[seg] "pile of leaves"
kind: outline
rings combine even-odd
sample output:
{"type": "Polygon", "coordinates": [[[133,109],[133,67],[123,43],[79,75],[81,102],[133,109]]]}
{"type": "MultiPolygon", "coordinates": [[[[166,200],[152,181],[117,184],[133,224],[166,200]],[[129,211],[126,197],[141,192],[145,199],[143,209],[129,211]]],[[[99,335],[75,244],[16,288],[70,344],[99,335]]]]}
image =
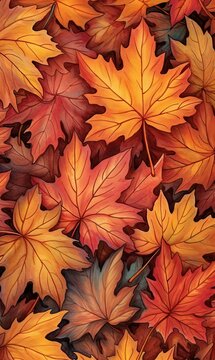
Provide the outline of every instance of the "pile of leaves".
{"type": "Polygon", "coordinates": [[[0,0],[0,268],[0,360],[88,360],[184,360],[215,360],[215,156],[215,57],[214,44],[215,22],[215,0],[144,0],[0,0]]]}

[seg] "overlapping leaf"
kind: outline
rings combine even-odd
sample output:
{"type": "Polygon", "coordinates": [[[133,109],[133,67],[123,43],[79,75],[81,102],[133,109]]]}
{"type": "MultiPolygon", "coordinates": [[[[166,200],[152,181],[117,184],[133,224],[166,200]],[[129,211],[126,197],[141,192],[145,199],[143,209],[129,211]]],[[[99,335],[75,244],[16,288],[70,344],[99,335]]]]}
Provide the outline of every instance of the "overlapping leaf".
{"type": "Polygon", "coordinates": [[[195,113],[195,106],[201,101],[193,97],[182,97],[180,96],[188,86],[187,80],[191,72],[182,65],[170,70],[165,74],[161,74],[164,56],[155,57],[155,45],[153,37],[150,34],[147,26],[143,20],[140,25],[132,32],[128,48],[121,51],[124,66],[122,70],[117,71],[112,62],[106,63],[100,56],[96,59],[91,59],[83,55],[79,55],[80,59],[80,67],[82,77],[87,80],[89,84],[98,91],[94,94],[86,95],[91,103],[98,103],[106,107],[106,112],[103,114],[96,115],[87,122],[93,126],[85,139],[93,141],[104,140],[108,143],[123,135],[126,140],[138,131],[145,123],[160,130],[170,132],[172,126],[179,124],[184,122],[184,116],[189,116],[195,113]]]}
{"type": "Polygon", "coordinates": [[[49,311],[35,314],[32,313],[25,318],[21,323],[15,320],[10,329],[6,330],[0,327],[0,335],[1,339],[0,346],[0,355],[2,360],[9,360],[26,359],[30,357],[33,360],[68,360],[69,358],[61,349],[61,345],[57,342],[52,342],[46,339],[46,335],[56,329],[62,318],[65,312],[60,312],[56,314],[51,314],[49,311]]]}
{"type": "Polygon", "coordinates": [[[57,223],[60,216],[61,209],[60,205],[51,210],[43,211],[40,209],[41,201],[41,196],[36,186],[30,190],[26,192],[26,195],[19,198],[15,206],[13,216],[13,223],[15,230],[11,230],[10,234],[0,237],[0,265],[6,268],[0,280],[1,290],[1,297],[7,311],[11,306],[15,304],[25,289],[28,282],[32,280],[34,288],[40,295],[43,299],[46,295],[51,295],[59,305],[62,305],[66,288],[65,281],[61,273],[61,269],[71,268],[75,268],[80,270],[90,265],[83,250],[74,246],[72,239],[62,234],[62,230],[58,230],[50,231],[57,223]]]}
{"type": "Polygon", "coordinates": [[[215,219],[209,216],[196,222],[194,219],[198,210],[195,206],[195,199],[194,192],[184,196],[180,202],[175,204],[173,212],[170,212],[168,202],[161,191],[159,198],[156,201],[152,210],[147,212],[147,218],[149,227],[149,231],[143,231],[136,229],[132,238],[138,252],[144,255],[151,253],[160,247],[163,239],[171,246],[171,250],[175,253],[178,253],[186,266],[206,264],[206,262],[202,255],[214,252],[215,219]]]}
{"type": "Polygon", "coordinates": [[[193,273],[190,269],[182,276],[182,266],[179,254],[175,254],[172,258],[170,247],[163,241],[161,253],[157,259],[153,273],[155,280],[147,279],[153,295],[153,299],[145,294],[141,295],[147,308],[143,313],[142,317],[137,321],[148,322],[150,326],[154,326],[162,335],[165,341],[175,328],[186,337],[187,341],[195,342],[195,338],[206,340],[206,331],[202,324],[204,319],[201,317],[211,312],[211,309],[205,305],[205,301],[214,293],[213,289],[215,277],[215,263],[211,264],[204,272],[200,266],[193,273]]]}
{"type": "Polygon", "coordinates": [[[121,260],[122,250],[120,249],[109,257],[103,266],[102,270],[99,270],[98,262],[96,261],[91,268],[80,273],[73,273],[69,278],[68,288],[63,306],[68,312],[64,317],[70,322],[61,329],[61,336],[66,336],[73,340],[77,339],[89,332],[92,336],[94,338],[100,329],[107,323],[114,325],[127,321],[137,312],[137,308],[130,306],[129,305],[133,296],[134,287],[131,288],[125,287],[116,294],[114,293],[116,286],[120,279],[123,268],[123,264],[121,260]]]}
{"type": "Polygon", "coordinates": [[[7,0],[1,0],[0,25],[0,65],[2,70],[0,73],[0,82],[5,85],[0,88],[0,101],[1,99],[5,108],[11,103],[16,109],[16,100],[14,92],[22,88],[27,90],[38,96],[42,97],[42,88],[38,79],[41,75],[38,69],[34,66],[32,62],[35,61],[43,64],[47,64],[47,58],[57,56],[61,52],[56,48],[56,44],[52,42],[50,37],[45,30],[35,32],[32,28],[36,22],[42,19],[46,12],[46,8],[38,9],[34,6],[26,8],[16,7],[11,9],[7,0]]]}
{"type": "Polygon", "coordinates": [[[139,221],[141,221],[141,217],[137,214],[139,210],[127,205],[117,202],[122,191],[126,189],[130,184],[131,180],[125,180],[128,170],[128,166],[130,158],[130,152],[126,151],[104,160],[97,166],[91,170],[90,157],[90,150],[88,146],[83,146],[75,133],[72,140],[65,150],[63,158],[60,159],[60,167],[61,177],[56,179],[55,183],[46,183],[35,178],[35,182],[39,184],[43,197],[43,204],[49,208],[54,206],[61,202],[62,204],[62,211],[59,226],[65,228],[67,233],[68,232],[80,225],[80,240],[83,245],[88,245],[90,249],[94,252],[97,247],[100,240],[105,240],[109,246],[115,249],[124,245],[129,250],[133,249],[133,244],[129,236],[123,232],[123,227],[130,225],[132,226],[139,221]]]}

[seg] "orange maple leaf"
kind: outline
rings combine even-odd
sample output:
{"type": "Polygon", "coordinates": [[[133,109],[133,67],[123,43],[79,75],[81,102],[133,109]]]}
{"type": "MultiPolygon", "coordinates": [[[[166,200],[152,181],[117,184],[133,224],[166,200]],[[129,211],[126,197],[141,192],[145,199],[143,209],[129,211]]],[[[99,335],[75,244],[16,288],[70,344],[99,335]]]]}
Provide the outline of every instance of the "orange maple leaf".
{"type": "Polygon", "coordinates": [[[128,0],[130,1],[122,0],[115,0],[113,5],[117,5],[120,6],[124,5],[124,8],[119,18],[118,17],[118,21],[125,21],[127,26],[137,23],[141,20],[142,17],[146,15],[146,10],[150,7],[152,7],[161,3],[168,2],[168,0],[128,0]]]}
{"type": "Polygon", "coordinates": [[[68,337],[72,340],[76,340],[88,332],[94,338],[100,329],[107,323],[114,325],[127,321],[136,313],[138,309],[129,305],[132,299],[135,287],[124,287],[115,295],[115,289],[121,277],[123,268],[123,263],[121,259],[123,251],[122,248],[114,253],[107,259],[100,271],[98,261],[96,260],[90,269],[77,273],[73,272],[71,277],[67,278],[69,283],[68,288],[63,306],[63,309],[68,311],[64,318],[70,321],[62,329],[60,333],[61,337],[68,337]]]}
{"type": "Polygon", "coordinates": [[[155,203],[152,211],[148,210],[147,213],[147,218],[149,227],[149,231],[143,231],[136,229],[132,239],[139,253],[145,255],[152,253],[160,247],[163,238],[171,247],[172,253],[179,253],[184,265],[189,266],[205,265],[208,264],[203,257],[203,255],[214,252],[215,219],[210,216],[204,219],[198,221],[194,221],[197,211],[195,204],[195,197],[194,192],[184,196],[180,202],[175,204],[173,212],[170,212],[168,203],[162,191],[155,203]]]}
{"type": "Polygon", "coordinates": [[[176,180],[181,179],[181,183],[176,191],[187,190],[195,183],[202,184],[207,189],[211,186],[215,178],[215,159],[214,155],[215,141],[215,118],[212,107],[209,103],[203,102],[198,108],[196,115],[193,118],[193,128],[189,123],[183,124],[172,129],[171,137],[167,137],[164,133],[160,133],[157,137],[157,144],[166,149],[174,152],[174,154],[169,154],[164,158],[163,175],[163,181],[168,183],[176,180]]]}
{"type": "Polygon", "coordinates": [[[70,20],[75,22],[78,26],[84,27],[87,21],[88,21],[94,17],[99,15],[94,9],[93,7],[89,5],[89,0],[83,0],[79,1],[75,0],[12,0],[12,5],[19,5],[24,6],[37,5],[39,9],[46,7],[46,12],[45,14],[50,12],[50,10],[53,11],[57,19],[64,27],[68,27],[68,24],[70,20]]]}
{"type": "Polygon", "coordinates": [[[202,325],[204,318],[202,317],[213,310],[205,305],[205,302],[214,292],[213,288],[215,279],[215,263],[213,263],[203,272],[201,266],[192,272],[190,269],[182,276],[182,266],[179,254],[175,254],[172,258],[170,247],[163,241],[161,253],[156,260],[153,275],[156,280],[147,279],[151,291],[153,295],[153,299],[145,294],[141,294],[146,308],[138,322],[147,322],[163,335],[164,342],[175,328],[182,334],[183,334],[188,341],[195,342],[195,337],[206,341],[206,330],[202,325]]]}
{"type": "Polygon", "coordinates": [[[195,106],[202,101],[193,97],[179,97],[188,86],[187,80],[190,75],[190,69],[184,69],[184,64],[172,69],[165,74],[161,74],[164,58],[164,53],[158,57],[155,56],[155,44],[154,39],[149,32],[148,27],[143,20],[140,25],[134,30],[132,30],[129,47],[121,50],[124,67],[118,72],[111,60],[108,64],[100,55],[97,59],[91,59],[83,55],[79,55],[81,76],[93,87],[98,91],[93,94],[88,94],[87,97],[91,103],[96,103],[106,107],[106,112],[94,115],[88,122],[93,126],[85,140],[95,141],[104,140],[108,143],[123,135],[125,139],[130,137],[143,127],[146,144],[145,124],[149,125],[163,131],[170,132],[173,125],[179,124],[184,122],[184,116],[189,116],[195,113],[195,106]]]}
{"type": "Polygon", "coordinates": [[[87,245],[94,253],[100,240],[105,240],[110,247],[116,249],[123,245],[128,249],[133,249],[133,244],[129,236],[123,232],[123,227],[128,225],[132,226],[143,219],[137,214],[138,210],[130,206],[117,202],[122,191],[126,189],[130,184],[131,180],[125,180],[129,167],[130,151],[123,152],[104,160],[93,169],[91,169],[90,158],[90,150],[88,146],[83,146],[75,133],[71,142],[66,148],[63,158],[60,159],[60,166],[61,177],[56,179],[55,183],[46,183],[38,179],[34,179],[35,183],[39,184],[43,197],[43,204],[48,208],[52,207],[62,201],[62,211],[59,226],[63,228],[68,232],[80,225],[80,240],[83,245],[87,245]]]}
{"type": "Polygon", "coordinates": [[[38,79],[41,75],[38,69],[34,66],[32,62],[35,61],[43,64],[47,64],[47,58],[59,55],[61,52],[57,49],[55,44],[52,42],[50,37],[45,30],[35,31],[32,28],[36,22],[42,19],[47,9],[36,9],[36,7],[23,8],[21,7],[10,8],[8,0],[1,0],[0,27],[0,66],[2,70],[0,74],[0,80],[1,84],[0,93],[0,98],[3,102],[3,106],[6,107],[11,103],[16,108],[16,100],[14,90],[25,89],[39,96],[42,96],[42,88],[38,79]]]}
{"type": "Polygon", "coordinates": [[[60,322],[65,312],[63,311],[53,314],[49,311],[39,313],[32,313],[26,317],[23,321],[19,322],[15,319],[10,329],[6,330],[0,327],[0,356],[1,360],[15,360],[19,359],[44,360],[69,360],[69,358],[61,349],[61,345],[57,342],[47,340],[46,335],[55,330],[60,322]]]}
{"type": "Polygon", "coordinates": [[[16,231],[11,230],[10,234],[0,237],[0,265],[5,267],[6,269],[0,279],[1,291],[1,297],[7,311],[10,307],[16,303],[29,281],[33,282],[34,289],[43,299],[46,295],[50,295],[59,305],[62,305],[66,288],[65,281],[61,273],[61,269],[74,268],[79,270],[90,265],[83,250],[74,246],[72,239],[63,234],[61,230],[49,231],[57,224],[61,211],[60,205],[51,210],[43,211],[40,209],[41,201],[41,196],[38,191],[37,186],[26,192],[25,196],[21,196],[15,204],[13,216],[13,224],[16,231]]]}

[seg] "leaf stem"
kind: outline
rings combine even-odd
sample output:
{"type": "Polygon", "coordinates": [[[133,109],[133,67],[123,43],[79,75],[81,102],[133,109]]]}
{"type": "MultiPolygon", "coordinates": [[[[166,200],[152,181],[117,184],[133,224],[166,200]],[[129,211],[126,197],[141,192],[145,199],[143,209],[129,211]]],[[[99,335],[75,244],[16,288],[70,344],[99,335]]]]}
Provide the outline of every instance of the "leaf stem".
{"type": "Polygon", "coordinates": [[[155,171],[151,156],[149,147],[147,138],[146,129],[146,124],[144,120],[143,122],[143,135],[145,144],[148,157],[150,165],[151,170],[151,174],[154,178],[155,174],[155,171]]]}
{"type": "Polygon", "coordinates": [[[214,17],[208,10],[204,4],[202,0],[199,0],[199,2],[202,8],[211,20],[215,18],[214,17]]]}
{"type": "Polygon", "coordinates": [[[147,336],[140,350],[139,354],[137,358],[137,360],[141,360],[142,356],[143,356],[145,347],[150,337],[154,330],[155,330],[156,326],[155,326],[153,327],[152,327],[147,336]]]}
{"type": "Polygon", "coordinates": [[[50,11],[49,15],[44,25],[44,29],[46,27],[51,19],[53,14],[54,14],[55,6],[56,8],[56,3],[53,3],[53,4],[50,11]]]}
{"type": "MultiPolygon", "coordinates": [[[[73,239],[75,234],[75,233],[79,225],[79,220],[72,231],[71,236],[73,239]]],[[[75,240],[76,240],[76,239],[75,238],[75,240]]]]}
{"type": "Polygon", "coordinates": [[[156,251],[144,265],[127,281],[130,283],[134,281],[144,270],[151,261],[157,254],[159,252],[160,248],[159,247],[156,251]]]}

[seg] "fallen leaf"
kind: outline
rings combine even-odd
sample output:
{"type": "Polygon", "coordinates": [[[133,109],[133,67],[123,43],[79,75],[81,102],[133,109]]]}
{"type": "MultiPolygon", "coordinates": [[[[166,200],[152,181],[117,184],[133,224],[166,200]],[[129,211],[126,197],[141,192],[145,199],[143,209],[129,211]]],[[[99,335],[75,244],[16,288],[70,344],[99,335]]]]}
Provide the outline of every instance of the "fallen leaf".
{"type": "Polygon", "coordinates": [[[56,150],[59,138],[65,139],[65,133],[70,141],[74,129],[83,137],[87,130],[84,121],[92,115],[92,106],[90,106],[84,96],[84,94],[89,88],[82,78],[78,74],[77,66],[74,65],[70,70],[63,74],[56,70],[53,75],[42,72],[44,78],[41,82],[43,89],[43,97],[42,99],[35,95],[29,93],[25,99],[18,105],[18,114],[12,107],[8,112],[4,120],[4,124],[9,124],[17,122],[23,123],[31,118],[32,122],[28,129],[31,133],[32,153],[35,162],[51,143],[56,150]]]}
{"type": "Polygon", "coordinates": [[[214,90],[215,86],[215,52],[213,48],[212,37],[206,30],[205,35],[200,26],[194,21],[188,18],[187,17],[186,21],[189,32],[186,45],[181,44],[180,42],[172,40],[171,45],[173,54],[178,64],[189,62],[190,65],[191,75],[189,79],[190,85],[186,91],[186,93],[198,96],[200,96],[204,93],[207,101],[211,103],[215,108],[215,94],[214,90]]]}
{"type": "Polygon", "coordinates": [[[188,83],[187,80],[190,74],[189,69],[184,70],[184,64],[172,69],[165,74],[160,73],[163,67],[164,55],[157,57],[154,55],[155,49],[155,42],[149,32],[148,26],[142,21],[138,28],[132,31],[129,47],[121,51],[124,66],[122,70],[117,71],[112,62],[107,63],[100,55],[97,59],[91,59],[83,55],[79,54],[81,75],[92,87],[96,88],[97,92],[93,94],[88,94],[87,97],[91,103],[98,103],[106,108],[106,112],[102,114],[96,114],[87,122],[93,126],[85,140],[93,141],[104,140],[108,143],[123,135],[125,139],[130,137],[146,124],[167,132],[170,132],[173,125],[179,124],[184,122],[184,116],[189,116],[195,113],[195,107],[200,101],[199,99],[192,97],[181,98],[180,96],[187,87],[188,83]],[[132,58],[132,65],[130,61],[132,58]]]}
{"type": "Polygon", "coordinates": [[[123,192],[120,198],[120,201],[126,204],[134,207],[140,209],[152,209],[155,201],[157,197],[154,193],[154,189],[161,183],[162,179],[162,175],[163,157],[162,157],[155,166],[155,176],[152,176],[150,168],[143,162],[141,164],[129,177],[132,179],[130,186],[123,192]]]}
{"type": "Polygon", "coordinates": [[[0,238],[0,265],[5,267],[6,269],[0,279],[1,289],[1,297],[5,307],[5,313],[9,310],[11,306],[15,304],[24,290],[29,281],[33,282],[34,289],[43,299],[46,295],[50,295],[61,307],[66,289],[65,281],[61,273],[61,269],[74,268],[80,270],[90,265],[83,250],[74,246],[72,239],[62,234],[62,229],[50,231],[57,223],[60,216],[61,209],[60,205],[51,210],[42,211],[40,208],[41,202],[41,196],[36,186],[26,192],[25,196],[21,196],[16,203],[13,214],[13,224],[16,231],[11,230],[10,235],[5,235],[0,238]]]}
{"type": "Polygon", "coordinates": [[[189,123],[183,124],[172,129],[171,137],[167,137],[164,133],[160,133],[157,137],[157,145],[169,151],[174,152],[174,154],[165,155],[163,169],[163,181],[169,183],[170,183],[181,178],[181,183],[176,191],[187,190],[195,183],[202,184],[206,190],[211,186],[215,178],[215,159],[214,155],[215,139],[215,126],[214,128],[215,118],[211,104],[203,102],[198,108],[196,115],[193,118],[193,128],[189,123]]]}
{"type": "Polygon", "coordinates": [[[97,10],[104,13],[100,16],[92,19],[88,24],[87,34],[89,35],[90,39],[87,45],[91,50],[95,51],[99,54],[102,54],[104,57],[109,59],[112,56],[114,62],[117,67],[121,66],[122,61],[121,58],[121,46],[128,47],[131,30],[130,28],[125,28],[125,24],[123,22],[117,21],[120,13],[120,9],[118,7],[105,5],[102,3],[97,2],[97,10]]]}
{"type": "Polygon", "coordinates": [[[130,237],[123,232],[123,227],[128,225],[132,226],[143,219],[137,214],[138,210],[130,206],[117,202],[122,191],[126,189],[130,184],[131,180],[124,180],[128,171],[130,156],[130,151],[123,152],[104,160],[92,170],[90,164],[90,151],[89,146],[83,146],[75,133],[74,133],[72,141],[66,148],[63,156],[60,160],[59,166],[61,177],[56,179],[55,183],[46,183],[38,179],[34,179],[35,183],[39,184],[43,197],[43,204],[48,208],[53,207],[62,201],[62,212],[59,224],[58,226],[65,229],[68,232],[80,225],[80,240],[83,245],[88,245],[93,253],[97,248],[100,240],[104,240],[111,248],[116,249],[125,245],[128,251],[134,249],[130,237]]]}
{"type": "Polygon", "coordinates": [[[17,108],[16,100],[14,92],[22,88],[39,96],[42,96],[42,88],[38,79],[41,75],[38,69],[34,66],[32,62],[35,61],[43,64],[47,64],[47,58],[59,55],[60,53],[55,44],[51,41],[51,37],[47,34],[45,30],[34,32],[32,28],[36,22],[42,19],[46,12],[46,8],[38,9],[34,6],[26,8],[19,7],[9,8],[9,4],[8,0],[1,0],[0,27],[0,63],[1,69],[0,82],[5,85],[1,89],[0,94],[0,98],[3,102],[3,106],[6,107],[11,103],[16,110],[17,108]]]}
{"type": "Polygon", "coordinates": [[[11,130],[11,129],[4,127],[0,127],[0,154],[4,154],[6,151],[10,149],[10,145],[7,143],[6,143],[9,138],[10,138],[11,130]]]}
{"type": "Polygon", "coordinates": [[[137,342],[135,341],[134,340],[128,332],[127,330],[126,330],[123,337],[120,342],[116,347],[115,345],[115,352],[116,354],[114,356],[108,357],[108,360],[138,360],[139,354],[139,353],[137,350],[137,342]]]}
{"type": "Polygon", "coordinates": [[[161,3],[168,2],[168,0],[132,0],[128,1],[124,0],[115,0],[113,5],[124,5],[124,8],[118,20],[121,21],[125,21],[127,26],[135,24],[141,21],[142,17],[146,15],[146,10],[150,7],[156,6],[157,5],[161,3]]]}
{"type": "Polygon", "coordinates": [[[154,37],[156,42],[159,46],[156,52],[156,54],[160,55],[161,53],[165,52],[166,56],[170,56],[171,54],[171,50],[170,39],[173,39],[181,42],[185,39],[186,33],[187,32],[186,25],[182,22],[177,23],[173,26],[171,26],[170,19],[168,15],[158,12],[151,12],[147,14],[146,18],[147,22],[151,22],[152,26],[150,26],[150,31],[154,37]]]}
{"type": "Polygon", "coordinates": [[[195,206],[195,197],[194,192],[184,196],[180,202],[175,204],[173,212],[170,212],[168,203],[162,192],[161,193],[155,203],[152,211],[148,210],[147,215],[149,230],[147,231],[143,231],[136,229],[132,239],[139,253],[145,255],[152,253],[161,246],[162,238],[171,246],[172,253],[178,253],[184,264],[185,265],[190,267],[209,264],[203,259],[203,255],[214,252],[215,219],[210,216],[204,219],[198,221],[194,221],[198,209],[195,206]]]}
{"type": "Polygon", "coordinates": [[[38,300],[38,298],[28,301],[27,302],[25,298],[19,302],[18,302],[16,306],[12,306],[10,310],[7,314],[3,315],[4,311],[4,307],[0,303],[0,325],[5,329],[9,329],[16,318],[18,322],[23,321],[33,310],[38,300]]]}
{"type": "Polygon", "coordinates": [[[1,342],[0,351],[1,360],[12,360],[25,359],[29,358],[33,360],[69,360],[69,358],[61,349],[61,344],[46,339],[46,335],[55,330],[65,312],[61,312],[52,314],[49,311],[36,314],[32,313],[25,318],[21,323],[15,320],[9,330],[0,329],[1,342]]]}
{"type": "Polygon", "coordinates": [[[174,1],[176,0],[170,0],[171,9],[170,13],[171,17],[171,24],[174,25],[178,22],[182,20],[184,17],[189,15],[193,12],[195,11],[198,13],[200,12],[201,8],[201,4],[199,0],[191,0],[193,1],[187,0],[180,0],[174,1]]]}
{"type": "Polygon", "coordinates": [[[153,273],[155,280],[148,279],[148,283],[154,299],[145,294],[141,294],[146,308],[138,322],[148,322],[151,327],[155,327],[162,335],[165,341],[175,327],[189,341],[195,343],[195,338],[206,340],[206,330],[202,325],[204,318],[202,317],[212,310],[205,305],[205,301],[214,293],[214,289],[210,289],[214,286],[215,276],[215,264],[213,263],[203,272],[201,266],[192,272],[190,269],[182,276],[182,264],[179,255],[175,254],[172,258],[170,247],[163,241],[161,250],[161,254],[157,258],[153,273]]]}
{"type": "Polygon", "coordinates": [[[134,287],[132,288],[125,287],[116,294],[114,292],[123,270],[123,263],[121,260],[122,248],[111,255],[106,261],[101,270],[100,269],[97,259],[90,269],[78,273],[74,273],[67,275],[68,283],[68,288],[63,306],[64,309],[68,311],[64,318],[70,321],[62,328],[60,334],[61,337],[68,337],[73,341],[78,339],[85,334],[88,333],[94,338],[100,329],[107,323],[111,324],[113,326],[129,320],[136,312],[138,309],[129,305],[133,296],[134,287]]]}
{"type": "Polygon", "coordinates": [[[94,9],[93,7],[89,5],[89,0],[82,0],[80,3],[75,0],[12,0],[12,6],[20,5],[25,7],[32,5],[37,5],[38,8],[42,8],[46,7],[46,11],[44,14],[44,16],[51,11],[51,5],[54,12],[54,14],[58,21],[67,29],[69,21],[75,21],[76,25],[80,26],[84,29],[86,22],[87,22],[94,17],[99,15],[94,9]]]}

